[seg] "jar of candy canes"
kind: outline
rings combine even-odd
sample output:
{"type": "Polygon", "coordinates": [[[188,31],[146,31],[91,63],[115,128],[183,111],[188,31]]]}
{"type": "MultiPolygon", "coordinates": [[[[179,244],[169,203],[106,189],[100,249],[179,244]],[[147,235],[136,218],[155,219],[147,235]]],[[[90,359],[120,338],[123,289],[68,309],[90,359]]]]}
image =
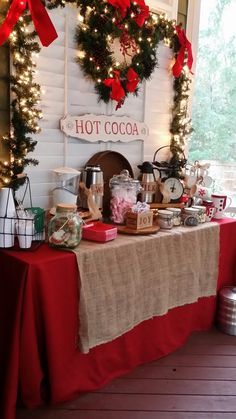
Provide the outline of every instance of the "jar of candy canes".
{"type": "Polygon", "coordinates": [[[124,170],[118,175],[114,175],[110,180],[109,184],[111,192],[110,208],[111,210],[111,220],[115,223],[120,224],[124,223],[126,214],[137,201],[137,195],[142,189],[139,181],[132,178],[129,174],[128,170],[124,170]]]}
{"type": "Polygon", "coordinates": [[[81,239],[82,220],[77,213],[77,205],[58,204],[56,208],[56,213],[54,217],[49,221],[48,228],[48,238],[49,246],[59,248],[75,248],[79,243],[81,239]]]}

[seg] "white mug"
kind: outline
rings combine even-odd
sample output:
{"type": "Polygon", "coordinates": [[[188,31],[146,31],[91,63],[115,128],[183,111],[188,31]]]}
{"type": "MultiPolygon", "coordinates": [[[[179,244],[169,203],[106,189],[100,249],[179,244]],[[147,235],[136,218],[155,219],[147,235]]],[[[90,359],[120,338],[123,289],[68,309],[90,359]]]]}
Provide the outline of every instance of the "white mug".
{"type": "Polygon", "coordinates": [[[196,183],[197,181],[197,177],[195,175],[191,175],[191,174],[189,175],[185,175],[184,181],[185,183],[186,188],[190,188],[189,189],[193,187],[196,183]]]}
{"type": "Polygon", "coordinates": [[[223,217],[224,211],[227,207],[231,205],[232,201],[233,200],[229,197],[226,196],[228,195],[217,193],[215,193],[211,195],[211,198],[216,209],[214,216],[214,218],[219,219],[220,219],[223,217]],[[228,199],[228,203],[227,201],[228,199]]]}
{"type": "Polygon", "coordinates": [[[210,199],[212,191],[212,189],[206,187],[201,184],[195,184],[190,190],[190,194],[195,197],[204,200],[210,199]]]}

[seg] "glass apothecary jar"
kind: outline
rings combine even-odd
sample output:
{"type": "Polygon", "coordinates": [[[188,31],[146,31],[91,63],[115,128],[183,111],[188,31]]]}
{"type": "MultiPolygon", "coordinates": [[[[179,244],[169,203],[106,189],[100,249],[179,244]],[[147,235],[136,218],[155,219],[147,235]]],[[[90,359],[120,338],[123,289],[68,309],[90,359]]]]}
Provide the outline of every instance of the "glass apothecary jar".
{"type": "Polygon", "coordinates": [[[173,212],[169,210],[159,210],[158,213],[158,225],[159,225],[161,229],[171,229],[173,226],[173,212]]]}
{"type": "Polygon", "coordinates": [[[199,223],[205,223],[206,221],[206,207],[204,206],[199,206],[195,205],[191,207],[194,208],[198,209],[199,223]]]}
{"type": "Polygon", "coordinates": [[[142,189],[139,181],[132,178],[130,175],[128,170],[124,170],[118,175],[114,175],[110,180],[109,184],[111,195],[110,205],[111,215],[111,220],[115,223],[120,224],[124,223],[125,219],[125,215],[137,201],[137,195],[142,189]]]}
{"type": "Polygon", "coordinates": [[[77,206],[75,205],[58,204],[56,208],[56,213],[54,217],[49,221],[48,228],[48,238],[49,246],[59,248],[74,248],[80,243],[82,231],[82,220],[77,213],[77,206]]]}
{"type": "Polygon", "coordinates": [[[173,216],[173,226],[180,226],[181,224],[181,210],[180,208],[170,207],[166,209],[171,212],[172,212],[173,216]]]}
{"type": "Polygon", "coordinates": [[[189,226],[193,227],[198,225],[199,223],[199,218],[198,209],[196,208],[191,207],[187,207],[183,209],[182,216],[182,221],[185,226],[189,226]]]}

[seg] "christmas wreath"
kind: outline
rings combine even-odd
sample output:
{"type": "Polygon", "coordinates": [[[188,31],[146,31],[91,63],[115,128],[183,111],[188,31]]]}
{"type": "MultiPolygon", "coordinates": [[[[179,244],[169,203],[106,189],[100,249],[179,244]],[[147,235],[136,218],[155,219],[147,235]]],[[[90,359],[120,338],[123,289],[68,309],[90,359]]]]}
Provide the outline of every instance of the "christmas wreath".
{"type": "Polygon", "coordinates": [[[100,99],[107,103],[111,99],[117,102],[117,109],[123,104],[125,99],[130,93],[137,94],[142,81],[149,79],[157,64],[157,46],[160,41],[166,38],[173,39],[174,27],[174,23],[166,24],[167,19],[158,16],[150,12],[149,7],[145,4],[144,0],[108,0],[104,2],[98,1],[80,2],[80,22],[76,31],[76,40],[78,44],[79,52],[78,61],[85,75],[94,81],[96,91],[100,99]]]}

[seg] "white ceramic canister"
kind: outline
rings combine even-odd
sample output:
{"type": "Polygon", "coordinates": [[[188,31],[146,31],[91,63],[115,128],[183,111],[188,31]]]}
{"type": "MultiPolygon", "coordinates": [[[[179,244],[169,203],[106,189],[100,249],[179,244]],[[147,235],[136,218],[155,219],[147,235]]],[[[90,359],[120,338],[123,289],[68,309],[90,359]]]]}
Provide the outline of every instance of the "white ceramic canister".
{"type": "Polygon", "coordinates": [[[159,225],[161,229],[171,229],[173,226],[173,212],[172,212],[169,210],[159,210],[158,213],[158,225],[159,225]]]}
{"type": "Polygon", "coordinates": [[[199,221],[199,223],[203,223],[206,222],[206,207],[204,206],[199,205],[198,207],[198,205],[195,205],[191,207],[194,208],[198,209],[199,221]]]}
{"type": "Polygon", "coordinates": [[[197,208],[189,207],[183,209],[182,217],[182,221],[185,226],[197,226],[199,223],[199,216],[198,212],[199,212],[197,208]]]}
{"type": "Polygon", "coordinates": [[[173,226],[180,226],[181,224],[181,210],[180,208],[170,207],[166,210],[172,212],[173,216],[173,226]]]}

